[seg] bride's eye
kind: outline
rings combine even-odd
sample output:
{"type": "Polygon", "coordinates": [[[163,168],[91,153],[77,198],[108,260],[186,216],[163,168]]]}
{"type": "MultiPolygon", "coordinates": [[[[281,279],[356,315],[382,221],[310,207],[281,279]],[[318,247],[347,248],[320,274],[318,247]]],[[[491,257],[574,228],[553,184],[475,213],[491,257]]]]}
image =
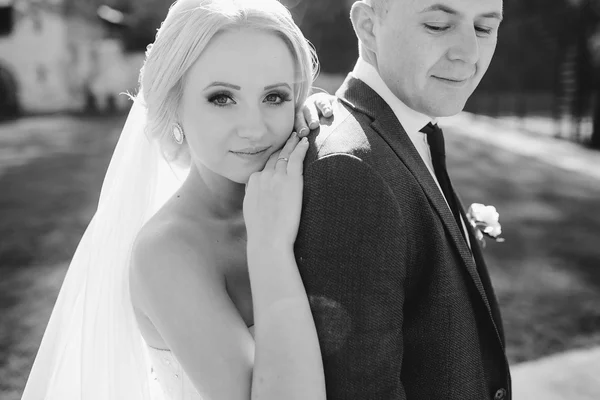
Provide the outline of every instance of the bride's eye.
{"type": "Polygon", "coordinates": [[[279,105],[285,102],[291,101],[291,97],[288,93],[284,92],[273,92],[275,93],[271,93],[266,96],[264,102],[275,105],[279,105]]]}
{"type": "Polygon", "coordinates": [[[227,106],[231,104],[236,104],[232,97],[230,93],[225,92],[221,92],[210,96],[208,99],[209,102],[218,107],[223,107],[227,106]]]}

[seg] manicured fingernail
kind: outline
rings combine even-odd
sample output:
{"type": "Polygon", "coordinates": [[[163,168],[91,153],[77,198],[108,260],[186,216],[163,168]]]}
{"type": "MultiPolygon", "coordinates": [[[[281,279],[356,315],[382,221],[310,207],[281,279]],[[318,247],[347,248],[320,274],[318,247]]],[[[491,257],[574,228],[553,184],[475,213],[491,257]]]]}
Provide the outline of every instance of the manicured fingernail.
{"type": "Polygon", "coordinates": [[[298,133],[294,131],[291,136],[291,137],[295,139],[296,137],[297,139],[298,133]]]}
{"type": "Polygon", "coordinates": [[[299,135],[302,136],[307,130],[308,132],[308,128],[306,127],[304,127],[300,130],[299,135]]]}
{"type": "Polygon", "coordinates": [[[305,144],[306,144],[308,143],[308,139],[309,138],[305,137],[301,139],[300,143],[305,144]]]}
{"type": "Polygon", "coordinates": [[[312,121],[309,125],[309,126],[311,129],[315,129],[319,127],[319,123],[315,121],[312,121]]]}

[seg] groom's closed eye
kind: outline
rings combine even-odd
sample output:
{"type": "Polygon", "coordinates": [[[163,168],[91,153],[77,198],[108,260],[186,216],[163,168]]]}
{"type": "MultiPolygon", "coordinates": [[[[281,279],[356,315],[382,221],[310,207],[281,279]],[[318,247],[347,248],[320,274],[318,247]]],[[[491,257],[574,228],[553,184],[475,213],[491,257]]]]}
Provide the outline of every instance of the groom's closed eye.
{"type": "Polygon", "coordinates": [[[440,25],[424,24],[425,27],[429,30],[436,33],[441,32],[447,31],[450,27],[451,26],[445,25],[440,25]]]}

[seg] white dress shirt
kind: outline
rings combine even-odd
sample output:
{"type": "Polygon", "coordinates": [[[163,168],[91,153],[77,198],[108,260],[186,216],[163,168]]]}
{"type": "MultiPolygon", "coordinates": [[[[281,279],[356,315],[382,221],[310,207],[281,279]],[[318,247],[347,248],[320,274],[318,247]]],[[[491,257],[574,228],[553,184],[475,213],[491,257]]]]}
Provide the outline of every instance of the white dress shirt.
{"type": "MultiPolygon", "coordinates": [[[[419,131],[429,123],[436,124],[437,120],[414,110],[410,108],[395,96],[383,81],[375,67],[359,57],[352,73],[354,77],[361,80],[377,93],[390,107],[406,132],[437,185],[445,200],[445,197],[434,171],[430,148],[427,139],[427,135],[419,131]]],[[[464,222],[461,217],[463,228],[467,242],[470,246],[468,235],[464,222]]]]}

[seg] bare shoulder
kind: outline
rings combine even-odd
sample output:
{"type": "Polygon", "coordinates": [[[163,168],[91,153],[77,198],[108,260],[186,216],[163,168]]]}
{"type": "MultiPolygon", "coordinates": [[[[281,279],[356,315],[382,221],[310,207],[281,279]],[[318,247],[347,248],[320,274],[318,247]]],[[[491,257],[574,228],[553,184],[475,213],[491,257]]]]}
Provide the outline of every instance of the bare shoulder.
{"type": "Polygon", "coordinates": [[[199,289],[198,284],[211,285],[218,285],[219,279],[214,268],[203,260],[203,255],[199,243],[202,239],[201,230],[198,224],[174,213],[170,214],[164,213],[156,216],[147,223],[138,234],[133,245],[130,268],[130,279],[132,295],[135,305],[143,310],[146,309],[148,295],[157,296],[199,289]]]}
{"type": "Polygon", "coordinates": [[[191,247],[192,238],[198,229],[196,225],[173,213],[168,214],[163,213],[152,218],[142,227],[135,240],[133,247],[133,260],[152,260],[155,256],[162,257],[176,253],[184,248],[191,247]]]}

